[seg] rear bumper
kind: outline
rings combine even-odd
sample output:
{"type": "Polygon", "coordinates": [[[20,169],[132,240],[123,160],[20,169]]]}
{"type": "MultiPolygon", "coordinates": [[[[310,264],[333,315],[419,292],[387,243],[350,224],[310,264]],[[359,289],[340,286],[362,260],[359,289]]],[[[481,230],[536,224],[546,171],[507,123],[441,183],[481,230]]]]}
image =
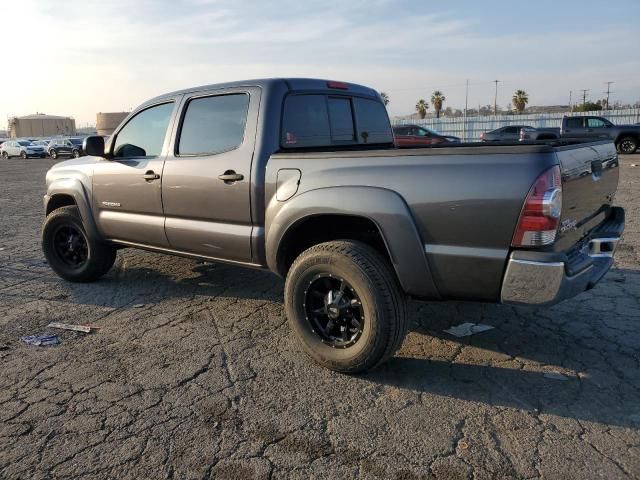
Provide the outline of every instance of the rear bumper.
{"type": "Polygon", "coordinates": [[[504,276],[501,293],[501,302],[511,304],[542,305],[553,304],[572,297],[595,286],[607,272],[613,263],[613,255],[624,228],[624,209],[615,206],[609,218],[593,231],[569,252],[565,253],[521,251],[515,251],[511,253],[504,276]]]}

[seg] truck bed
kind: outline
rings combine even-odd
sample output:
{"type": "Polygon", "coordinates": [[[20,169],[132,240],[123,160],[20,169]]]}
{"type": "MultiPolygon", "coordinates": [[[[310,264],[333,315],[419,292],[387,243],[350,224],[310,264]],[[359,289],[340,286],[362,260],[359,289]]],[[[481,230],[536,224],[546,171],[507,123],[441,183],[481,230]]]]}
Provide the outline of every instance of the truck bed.
{"type": "MultiPolygon", "coordinates": [[[[535,180],[541,173],[555,165],[561,165],[564,193],[563,221],[576,221],[576,228],[559,233],[557,244],[548,249],[562,250],[569,247],[582,235],[605,218],[617,185],[617,158],[611,142],[580,143],[573,140],[523,144],[461,143],[410,149],[400,149],[284,152],[273,155],[267,165],[266,199],[268,206],[275,193],[278,169],[298,169],[302,172],[297,196],[316,189],[350,186],[374,187],[395,192],[406,204],[415,222],[434,281],[442,298],[498,300],[500,295],[502,277],[511,248],[511,239],[526,196],[535,180]],[[595,182],[589,173],[594,161],[603,166],[602,177],[595,182]]],[[[368,206],[365,197],[353,208],[366,214],[368,206]]]]}

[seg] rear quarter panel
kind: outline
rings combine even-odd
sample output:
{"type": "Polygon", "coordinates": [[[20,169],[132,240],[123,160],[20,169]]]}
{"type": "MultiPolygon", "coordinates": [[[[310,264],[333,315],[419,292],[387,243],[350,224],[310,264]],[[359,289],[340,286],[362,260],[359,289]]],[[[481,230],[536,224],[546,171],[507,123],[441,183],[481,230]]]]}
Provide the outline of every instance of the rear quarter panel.
{"type": "MultiPolygon", "coordinates": [[[[282,168],[298,168],[302,173],[297,195],[320,188],[339,186],[355,186],[376,187],[396,192],[406,203],[419,234],[421,255],[425,255],[440,295],[445,298],[463,298],[494,301],[499,299],[500,286],[512,236],[525,196],[538,175],[557,162],[554,152],[547,148],[495,146],[475,147],[460,146],[444,148],[399,150],[383,150],[363,152],[299,153],[278,154],[271,158],[267,167],[266,201],[269,206],[283,202],[274,202],[276,172],[282,168]]],[[[367,204],[363,201],[352,208],[367,213],[367,204]]]]}

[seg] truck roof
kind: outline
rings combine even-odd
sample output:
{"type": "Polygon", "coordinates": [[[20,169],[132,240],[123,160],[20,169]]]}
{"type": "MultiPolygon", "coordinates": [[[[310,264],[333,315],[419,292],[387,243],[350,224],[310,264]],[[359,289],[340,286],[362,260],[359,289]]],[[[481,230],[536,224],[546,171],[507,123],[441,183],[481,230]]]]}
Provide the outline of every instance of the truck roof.
{"type": "Polygon", "coordinates": [[[146,103],[153,102],[171,96],[205,90],[223,89],[242,86],[247,87],[252,87],[271,88],[278,84],[284,83],[290,91],[305,90],[334,90],[329,85],[330,81],[345,85],[347,89],[335,89],[336,92],[353,93],[357,93],[362,95],[378,97],[380,95],[374,89],[361,85],[352,83],[322,79],[300,78],[267,78],[265,79],[253,79],[197,86],[166,93],[148,100],[146,103]]]}

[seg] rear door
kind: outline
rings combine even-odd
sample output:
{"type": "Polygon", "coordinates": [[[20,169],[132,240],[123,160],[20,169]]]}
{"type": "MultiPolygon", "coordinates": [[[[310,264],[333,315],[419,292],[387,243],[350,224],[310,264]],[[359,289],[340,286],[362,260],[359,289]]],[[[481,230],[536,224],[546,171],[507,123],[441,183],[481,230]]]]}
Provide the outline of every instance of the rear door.
{"type": "Polygon", "coordinates": [[[202,91],[185,96],[182,102],[179,125],[173,139],[164,169],[162,185],[162,198],[165,217],[165,231],[171,248],[204,256],[243,262],[252,262],[251,243],[252,226],[250,196],[252,160],[256,133],[261,89],[254,87],[239,87],[220,90],[202,91]]]}
{"type": "Polygon", "coordinates": [[[585,117],[567,117],[564,122],[563,136],[574,138],[582,138],[588,136],[585,126],[585,117]]]}

